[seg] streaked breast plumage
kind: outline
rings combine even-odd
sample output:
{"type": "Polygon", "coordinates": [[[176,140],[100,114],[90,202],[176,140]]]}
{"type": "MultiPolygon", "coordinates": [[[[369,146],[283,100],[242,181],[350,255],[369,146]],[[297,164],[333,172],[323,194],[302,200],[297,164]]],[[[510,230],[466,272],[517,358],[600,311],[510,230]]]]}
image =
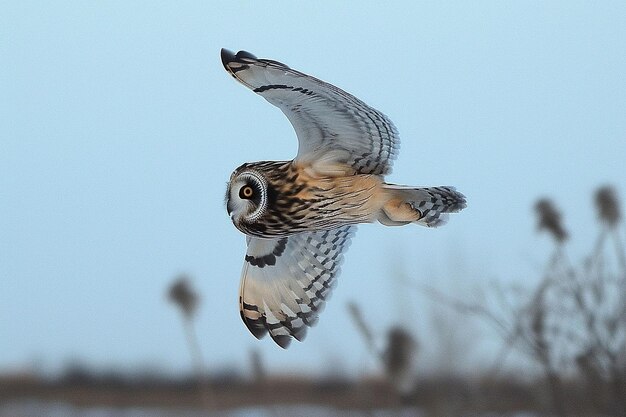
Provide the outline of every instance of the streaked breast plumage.
{"type": "Polygon", "coordinates": [[[225,69],[237,80],[283,111],[295,129],[299,143],[298,155],[291,161],[267,161],[242,164],[231,174],[226,194],[226,208],[234,225],[247,236],[247,250],[244,261],[239,298],[241,317],[252,334],[259,338],[268,333],[280,347],[287,347],[292,339],[303,340],[307,329],[317,321],[318,314],[335,284],[343,257],[358,224],[376,222],[390,227],[413,223],[432,228],[444,224],[449,213],[458,212],[466,206],[465,197],[452,187],[417,187],[388,184],[383,177],[390,172],[399,147],[398,131],[386,116],[343,90],[293,69],[277,61],[260,59],[245,51],[235,53],[222,49],[222,61],[225,69]]]}

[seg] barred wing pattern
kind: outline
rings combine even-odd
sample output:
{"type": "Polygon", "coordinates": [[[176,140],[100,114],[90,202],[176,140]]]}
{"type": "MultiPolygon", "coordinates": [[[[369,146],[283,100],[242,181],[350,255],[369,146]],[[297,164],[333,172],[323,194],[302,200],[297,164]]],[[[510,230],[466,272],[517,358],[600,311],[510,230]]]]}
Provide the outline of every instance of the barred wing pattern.
{"type": "Polygon", "coordinates": [[[306,335],[307,327],[314,325],[321,310],[335,285],[343,257],[343,252],[348,248],[356,226],[344,226],[339,228],[323,231],[301,233],[282,238],[266,239],[248,237],[248,247],[242,274],[240,292],[240,311],[243,321],[254,336],[261,339],[267,332],[281,348],[287,348],[293,338],[302,341],[306,335]]]}
{"type": "MultiPolygon", "coordinates": [[[[456,213],[467,207],[465,196],[457,191],[455,187],[448,186],[430,187],[415,187],[390,184],[385,184],[385,189],[399,192],[403,200],[410,204],[413,209],[419,211],[420,215],[416,223],[428,227],[438,227],[447,223],[449,217],[449,213],[456,213]]],[[[390,221],[389,226],[394,224],[390,221]]]]}
{"type": "Polygon", "coordinates": [[[398,133],[392,122],[384,115],[350,94],[330,84],[290,68],[286,65],[276,61],[260,59],[245,51],[241,51],[236,54],[222,48],[221,56],[224,67],[237,80],[282,110],[295,129],[299,142],[299,150],[295,161],[311,165],[321,170],[334,168],[334,163],[340,163],[360,174],[385,174],[389,173],[399,147],[398,133]]]}

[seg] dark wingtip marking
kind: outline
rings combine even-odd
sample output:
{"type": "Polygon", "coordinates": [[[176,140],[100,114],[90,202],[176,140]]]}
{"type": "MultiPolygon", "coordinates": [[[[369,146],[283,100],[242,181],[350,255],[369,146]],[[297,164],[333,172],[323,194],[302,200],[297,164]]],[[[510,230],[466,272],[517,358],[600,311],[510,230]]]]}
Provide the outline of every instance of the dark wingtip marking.
{"type": "Polygon", "coordinates": [[[250,332],[258,339],[262,339],[268,332],[264,325],[257,320],[253,320],[246,317],[245,316],[244,312],[240,310],[240,315],[244,323],[250,332]]]}
{"type": "Polygon", "coordinates": [[[276,344],[280,346],[281,348],[286,349],[288,348],[291,343],[292,339],[293,340],[291,336],[283,335],[279,335],[275,336],[270,332],[269,334],[276,344]]]}
{"type": "Polygon", "coordinates": [[[240,58],[245,58],[255,60],[257,60],[257,57],[249,52],[241,50],[242,51],[237,52],[236,57],[237,58],[242,59],[240,58]]]}
{"type": "Polygon", "coordinates": [[[221,51],[221,61],[225,68],[227,68],[228,63],[234,61],[236,58],[234,53],[228,49],[222,48],[221,51]]]}
{"type": "Polygon", "coordinates": [[[305,339],[307,335],[307,327],[305,326],[301,327],[301,328],[294,330],[292,336],[297,340],[302,343],[305,339]]]}
{"type": "Polygon", "coordinates": [[[240,51],[235,54],[231,51],[225,48],[221,48],[221,59],[224,66],[231,62],[241,62],[242,59],[257,60],[256,56],[246,51],[240,51]]]}
{"type": "Polygon", "coordinates": [[[221,52],[221,58],[224,68],[228,71],[234,76],[236,72],[247,69],[249,66],[250,60],[257,60],[257,58],[252,54],[246,51],[240,51],[236,53],[236,54],[229,50],[222,47],[221,52]],[[231,65],[235,63],[238,65],[231,65]]]}

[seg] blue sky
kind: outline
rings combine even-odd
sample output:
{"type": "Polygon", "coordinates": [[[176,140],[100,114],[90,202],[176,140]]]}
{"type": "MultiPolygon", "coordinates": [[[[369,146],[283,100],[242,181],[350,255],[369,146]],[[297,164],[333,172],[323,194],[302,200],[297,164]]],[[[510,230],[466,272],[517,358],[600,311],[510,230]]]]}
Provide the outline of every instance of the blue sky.
{"type": "MultiPolygon", "coordinates": [[[[372,365],[345,308],[348,301],[357,300],[375,329],[382,331],[393,322],[408,321],[424,341],[432,337],[431,305],[411,290],[398,289],[393,277],[400,269],[415,279],[461,295],[490,278],[532,283],[550,248],[549,240],[536,234],[532,206],[537,197],[550,195],[564,211],[573,253],[585,253],[597,231],[590,192],[608,182],[626,196],[626,3],[617,1],[445,2],[238,2],[3,2],[0,9],[0,370],[15,370],[36,362],[52,370],[74,356],[97,366],[133,367],[153,365],[175,371],[189,367],[177,312],[163,300],[165,289],[176,273],[189,272],[203,298],[197,330],[210,367],[245,367],[249,350],[258,349],[272,369],[319,371],[336,367],[354,372],[372,365]],[[227,179],[234,168],[247,161],[292,159],[298,145],[289,123],[279,111],[231,79],[220,65],[219,50],[223,47],[277,60],[337,85],[387,114],[399,128],[403,145],[389,182],[416,185],[454,185],[468,196],[469,207],[443,228],[361,226],[349,251],[337,289],[307,340],[283,352],[268,340],[255,341],[239,319],[237,296],[245,239],[230,223],[222,202],[227,179]]],[[[478,357],[488,349],[481,337],[474,351],[478,357]]]]}

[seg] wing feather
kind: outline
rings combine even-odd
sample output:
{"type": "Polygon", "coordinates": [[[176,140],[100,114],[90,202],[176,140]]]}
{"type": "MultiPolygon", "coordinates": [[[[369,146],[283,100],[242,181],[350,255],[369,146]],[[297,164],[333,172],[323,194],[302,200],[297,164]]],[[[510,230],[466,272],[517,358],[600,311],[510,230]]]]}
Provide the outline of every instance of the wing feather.
{"type": "Polygon", "coordinates": [[[385,115],[348,93],[328,83],[290,68],[286,65],[279,62],[265,59],[258,59],[248,52],[241,51],[236,54],[222,48],[222,61],[227,71],[237,80],[282,110],[295,129],[299,142],[299,148],[296,161],[311,165],[320,171],[337,169],[333,166],[338,163],[348,165],[355,173],[370,174],[388,174],[398,150],[400,141],[397,130],[393,124],[385,115]]]}
{"type": "Polygon", "coordinates": [[[323,231],[301,233],[282,238],[272,239],[249,238],[247,251],[242,274],[240,293],[240,311],[243,321],[254,336],[260,338],[268,333],[279,346],[286,348],[293,338],[302,341],[306,335],[307,328],[315,324],[318,316],[336,283],[344,253],[348,246],[356,228],[355,226],[344,226],[339,228],[323,231]]]}

